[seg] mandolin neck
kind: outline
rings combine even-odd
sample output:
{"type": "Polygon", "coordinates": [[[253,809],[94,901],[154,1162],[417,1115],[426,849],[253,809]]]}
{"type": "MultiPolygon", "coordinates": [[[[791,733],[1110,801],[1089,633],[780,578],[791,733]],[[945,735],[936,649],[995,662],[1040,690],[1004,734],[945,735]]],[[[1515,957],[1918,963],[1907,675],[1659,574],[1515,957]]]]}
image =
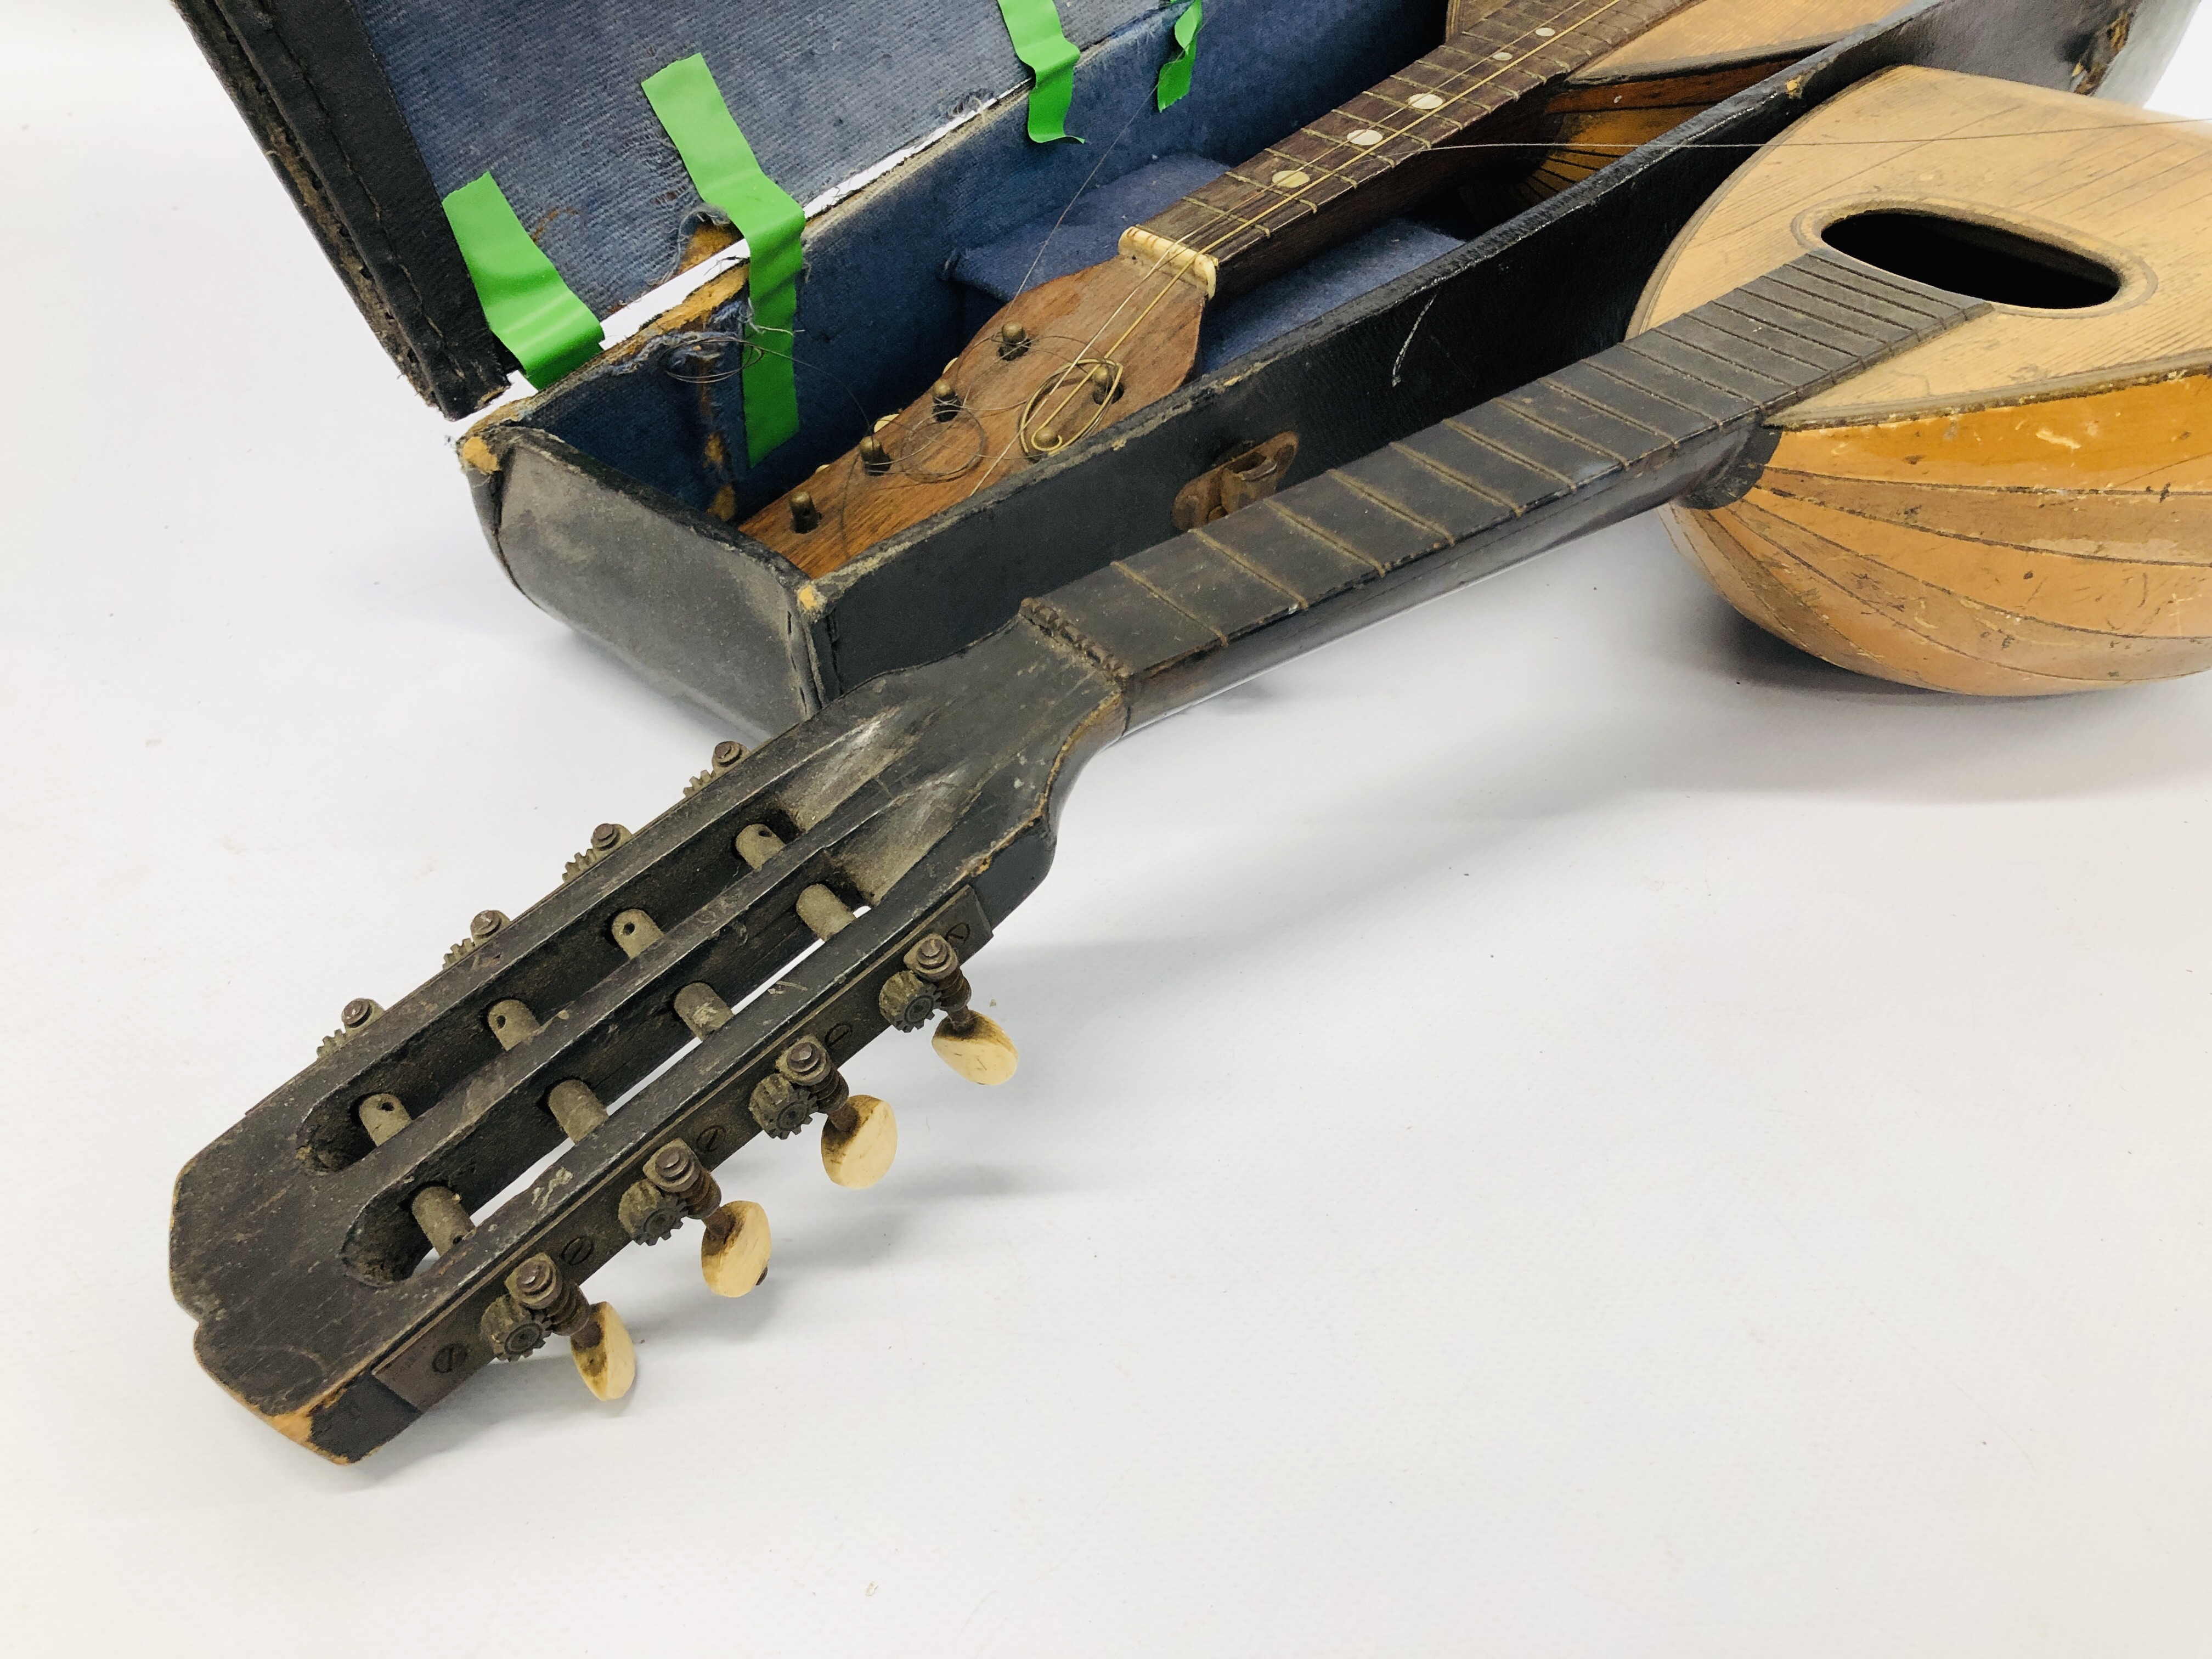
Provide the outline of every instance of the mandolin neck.
{"type": "Polygon", "coordinates": [[[1821,249],[1592,358],[1024,604],[1025,617],[1086,656],[1120,684],[1132,727],[1158,718],[1353,629],[1698,487],[1716,489],[1767,416],[1988,309],[1986,303],[1909,283],[1821,249]]]}
{"type": "Polygon", "coordinates": [[[1516,109],[1534,118],[1541,101],[1531,97],[1638,36],[1685,4],[1686,0],[1507,0],[1470,19],[1471,6],[1459,9],[1462,27],[1443,45],[1342,106],[1186,197],[1123,236],[1123,250],[1184,270],[1211,295],[1239,294],[1388,218],[1475,167],[1480,155],[1467,142],[1473,130],[1488,122],[1504,127],[1516,109]]]}

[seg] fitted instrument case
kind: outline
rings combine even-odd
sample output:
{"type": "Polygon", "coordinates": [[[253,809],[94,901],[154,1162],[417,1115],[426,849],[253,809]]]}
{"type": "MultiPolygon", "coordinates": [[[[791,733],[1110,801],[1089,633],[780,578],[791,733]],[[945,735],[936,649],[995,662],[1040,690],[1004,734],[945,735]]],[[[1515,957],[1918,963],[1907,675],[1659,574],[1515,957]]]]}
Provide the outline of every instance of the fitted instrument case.
{"type": "Polygon", "coordinates": [[[1086,143],[1036,145],[1026,137],[1023,70],[993,0],[823,0],[807,7],[675,0],[177,0],[377,336],[416,388],[447,416],[465,417],[507,391],[516,362],[489,331],[440,199],[488,170],[584,305],[602,317],[693,276],[638,333],[471,428],[459,450],[485,534],[514,582],[536,603],[757,741],[872,675],[945,656],[1006,621],[1022,602],[1165,538],[1176,492],[1224,459],[1285,432],[1297,434],[1291,482],[1343,463],[1612,343],[1672,237],[1738,163],[1811,106],[1879,69],[1908,62],[2140,101],[2151,90],[2195,0],[1925,0],[1793,62],[1562,192],[1486,229],[1455,203],[1394,224],[1207,317],[1198,374],[1179,392],[884,542],[815,579],[735,527],[923,391],[992,307],[966,280],[1025,228],[1067,210],[1062,247],[1084,246],[1087,200],[1152,212],[1182,167],[1237,162],[1419,57],[1444,38],[1443,0],[1207,0],[1190,94],[1161,112],[1153,88],[1180,7],[1139,0],[1059,0],[1064,30],[1082,50],[1067,125],[1086,143]],[[703,205],[638,83],[701,52],[768,175],[810,207],[872,168],[879,173],[810,217],[798,301],[799,434],[749,468],[737,379],[700,372],[698,343],[738,330],[747,305],[726,221],[703,205]]]}

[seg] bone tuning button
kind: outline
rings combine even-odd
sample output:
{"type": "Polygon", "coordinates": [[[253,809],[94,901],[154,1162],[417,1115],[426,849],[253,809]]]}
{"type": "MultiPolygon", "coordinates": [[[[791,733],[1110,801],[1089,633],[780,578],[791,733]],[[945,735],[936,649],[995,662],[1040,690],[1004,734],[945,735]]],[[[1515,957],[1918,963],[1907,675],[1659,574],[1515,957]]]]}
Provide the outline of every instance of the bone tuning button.
{"type": "Polygon", "coordinates": [[[933,1051],[957,1072],[975,1084],[1001,1085],[1014,1075],[1019,1059],[1015,1046],[1002,1027],[969,1006],[972,992],[956,951],[942,934],[927,934],[906,953],[903,969],[890,977],[880,993],[878,1007],[888,1023],[902,1030],[918,1030],[934,1012],[944,1016],[932,1038],[933,1051]]]}
{"type": "Polygon", "coordinates": [[[484,1314],[482,1326],[497,1358],[522,1358],[554,1334],[568,1336],[577,1372],[594,1395],[603,1400],[618,1399],[629,1391],[635,1378],[635,1347],[624,1323],[610,1304],[589,1302],[550,1255],[541,1252],[525,1260],[507,1279],[507,1294],[495,1301],[484,1314]]]}
{"type": "Polygon", "coordinates": [[[733,1297],[745,1295],[763,1279],[770,1255],[772,1242],[768,1220],[761,1206],[748,1200],[733,1200],[720,1206],[708,1217],[701,1255],[702,1275],[708,1288],[719,1295],[733,1297]]]}
{"type": "Polygon", "coordinates": [[[1006,1031],[988,1017],[972,1010],[963,1011],[966,1030],[956,1029],[953,1018],[949,1016],[932,1036],[932,1048],[953,1069],[969,1081],[981,1085],[1000,1085],[1010,1080],[1019,1064],[1018,1049],[1006,1031]]]}
{"type": "Polygon", "coordinates": [[[870,1096],[854,1095],[825,1117],[821,1140],[821,1157],[826,1174],[838,1185],[850,1188],[863,1188],[875,1184],[889,1170],[896,1155],[897,1136],[896,1116],[887,1103],[870,1096]]]}
{"type": "Polygon", "coordinates": [[[602,1302],[590,1304],[591,1322],[601,1339],[594,1344],[572,1336],[570,1354],[580,1376],[592,1394],[600,1400],[619,1399],[634,1385],[636,1367],[635,1344],[618,1312],[609,1304],[602,1302]]]}

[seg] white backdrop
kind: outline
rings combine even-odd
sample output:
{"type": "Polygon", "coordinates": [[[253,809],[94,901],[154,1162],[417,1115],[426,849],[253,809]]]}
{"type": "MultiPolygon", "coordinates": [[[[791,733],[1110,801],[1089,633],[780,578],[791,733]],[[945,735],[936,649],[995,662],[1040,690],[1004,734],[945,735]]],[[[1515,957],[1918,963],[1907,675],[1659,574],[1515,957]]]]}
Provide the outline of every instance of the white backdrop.
{"type": "MultiPolygon", "coordinates": [[[[1025,1057],[1008,1089],[971,1090],[910,1040],[878,1042],[852,1073],[901,1111],[900,1166],[867,1194],[831,1188],[805,1144],[750,1148],[723,1177],[774,1218],[776,1271],[741,1303],[705,1294],[689,1245],[627,1255],[594,1281],[639,1336],[641,1382],[621,1406],[596,1407],[559,1352],[486,1374],[362,1467],[328,1467],[260,1426],[198,1373],[165,1279],[167,1190],[179,1164],[308,1059],[348,997],[404,992],[484,905],[520,911],[602,817],[639,823],[670,799],[719,734],[530,607],[486,556],[440,428],[385,361],[177,21],[154,0],[0,13],[0,287],[13,327],[0,491],[0,889],[14,945],[0,959],[8,1147],[0,1213],[11,1352],[0,1419],[0,1592],[16,1651],[194,1655],[704,1651],[752,1655],[2201,1655],[2212,1612],[2211,680],[2046,702],[1966,702],[1856,680],[1774,646],[1727,612],[1642,520],[1366,633],[1107,751],[1075,787],[1056,870],[975,970],[1025,1057]]],[[[2201,24],[2157,102],[2212,114],[2212,31],[2201,24]]]]}

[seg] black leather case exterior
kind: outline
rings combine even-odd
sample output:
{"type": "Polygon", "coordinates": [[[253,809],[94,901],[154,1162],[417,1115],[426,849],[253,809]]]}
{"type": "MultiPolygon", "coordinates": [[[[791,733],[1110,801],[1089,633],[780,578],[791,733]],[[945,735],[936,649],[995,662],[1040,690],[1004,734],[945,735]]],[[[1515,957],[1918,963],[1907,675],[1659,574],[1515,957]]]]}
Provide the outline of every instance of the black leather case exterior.
{"type": "MultiPolygon", "coordinates": [[[[811,580],[741,532],[636,484],[546,433],[512,425],[492,438],[506,459],[499,477],[477,485],[496,546],[512,577],[538,604],[614,650],[652,681],[714,711],[749,739],[778,731],[869,677],[948,655],[1006,622],[1022,603],[1170,536],[1170,503],[1184,483],[1246,447],[1289,429],[1301,437],[1291,482],[1341,465],[1468,406],[1559,369],[1619,340],[1651,270],[1698,206],[1751,152],[1814,106],[1884,67],[1912,63],[2065,89],[2125,4],[2106,0],[1936,0],[1781,72],[1452,253],[1188,386],[1103,434],[884,543],[828,577],[811,580]]],[[[2172,42],[2194,0],[2146,0],[2131,18],[2136,40],[2172,42]]]]}

